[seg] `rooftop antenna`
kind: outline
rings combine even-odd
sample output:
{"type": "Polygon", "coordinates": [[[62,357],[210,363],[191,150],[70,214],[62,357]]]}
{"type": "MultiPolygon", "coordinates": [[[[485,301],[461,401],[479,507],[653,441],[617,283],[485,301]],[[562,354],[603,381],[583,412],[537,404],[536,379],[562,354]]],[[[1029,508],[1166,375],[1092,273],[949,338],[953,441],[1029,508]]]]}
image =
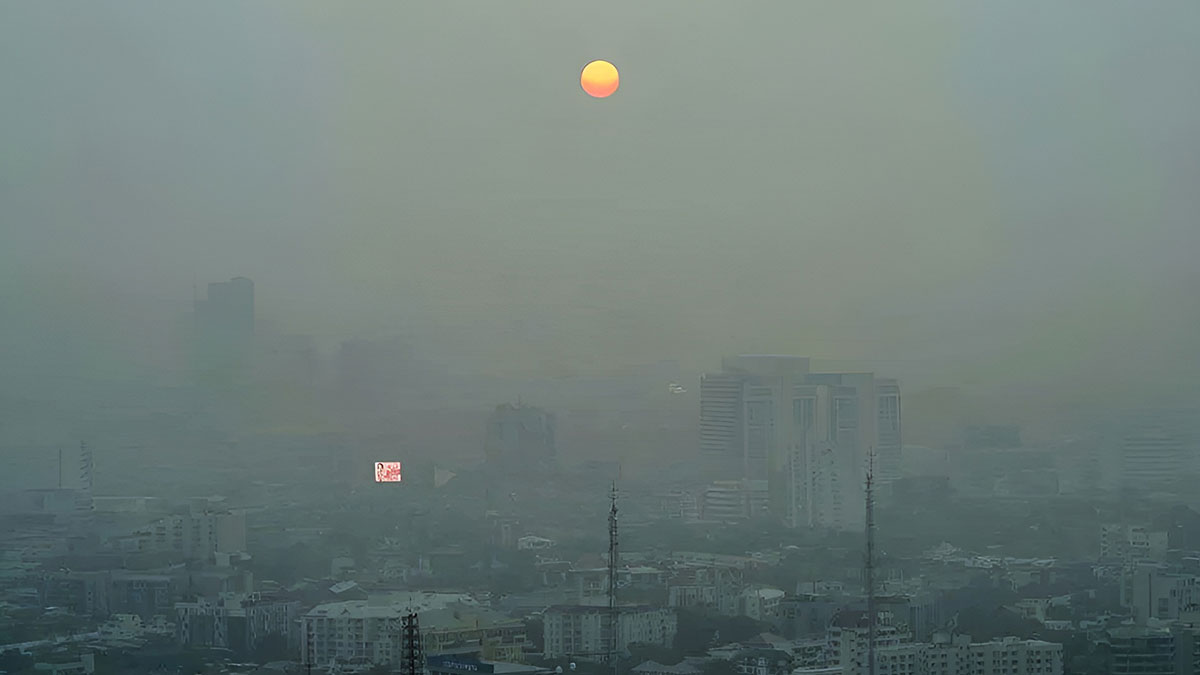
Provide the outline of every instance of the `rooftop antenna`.
{"type": "Polygon", "coordinates": [[[874,575],[874,551],[875,547],[874,534],[875,525],[874,520],[874,448],[869,449],[865,490],[866,522],[866,544],[864,572],[867,601],[868,625],[868,675],[876,675],[876,663],[875,652],[877,612],[876,607],[874,575]]]}
{"type": "Polygon", "coordinates": [[[616,671],[616,658],[619,641],[619,615],[617,605],[617,579],[618,549],[617,492],[615,479],[611,484],[610,497],[609,531],[608,582],[608,607],[610,630],[609,656],[610,664],[615,675],[616,671]]]}

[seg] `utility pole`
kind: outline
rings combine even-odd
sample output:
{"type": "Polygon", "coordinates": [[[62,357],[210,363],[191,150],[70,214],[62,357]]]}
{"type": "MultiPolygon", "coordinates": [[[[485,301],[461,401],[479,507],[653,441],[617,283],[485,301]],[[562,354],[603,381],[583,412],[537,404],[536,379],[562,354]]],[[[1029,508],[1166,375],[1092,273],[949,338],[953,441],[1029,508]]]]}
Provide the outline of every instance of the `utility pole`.
{"type": "Polygon", "coordinates": [[[619,613],[617,605],[617,572],[618,558],[617,491],[613,480],[610,495],[609,534],[608,575],[608,603],[610,631],[609,656],[610,665],[615,675],[617,666],[616,662],[619,640],[619,613]]]}
{"type": "Polygon", "coordinates": [[[868,626],[868,675],[876,675],[876,657],[875,652],[877,611],[876,607],[874,573],[874,556],[875,552],[874,529],[874,447],[869,450],[865,492],[866,506],[866,546],[864,571],[867,600],[868,626]]]}

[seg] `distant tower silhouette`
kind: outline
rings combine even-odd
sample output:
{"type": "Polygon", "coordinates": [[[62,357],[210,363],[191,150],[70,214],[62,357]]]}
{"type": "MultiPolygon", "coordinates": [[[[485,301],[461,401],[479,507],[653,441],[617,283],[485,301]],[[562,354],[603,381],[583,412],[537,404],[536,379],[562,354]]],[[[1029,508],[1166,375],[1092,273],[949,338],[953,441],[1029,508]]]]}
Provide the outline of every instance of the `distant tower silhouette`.
{"type": "Polygon", "coordinates": [[[485,459],[494,468],[527,472],[531,467],[552,465],[555,460],[556,453],[555,436],[556,423],[554,414],[520,402],[516,404],[498,405],[488,420],[484,448],[485,459]]]}
{"type": "Polygon", "coordinates": [[[253,281],[244,277],[236,277],[229,281],[208,284],[206,300],[195,300],[195,312],[202,331],[227,337],[248,337],[254,333],[255,315],[255,289],[253,281]]]}
{"type": "Polygon", "coordinates": [[[870,448],[868,455],[868,464],[865,487],[866,513],[866,541],[864,579],[867,598],[868,628],[868,675],[876,675],[876,660],[875,647],[877,614],[875,593],[874,566],[875,545],[874,534],[875,527],[874,518],[874,467],[875,455],[874,448],[870,448]]]}
{"type": "Polygon", "coordinates": [[[608,578],[608,603],[610,631],[610,643],[609,662],[615,674],[619,639],[619,610],[617,605],[618,535],[618,525],[617,490],[613,480],[610,495],[609,532],[608,578]]]}

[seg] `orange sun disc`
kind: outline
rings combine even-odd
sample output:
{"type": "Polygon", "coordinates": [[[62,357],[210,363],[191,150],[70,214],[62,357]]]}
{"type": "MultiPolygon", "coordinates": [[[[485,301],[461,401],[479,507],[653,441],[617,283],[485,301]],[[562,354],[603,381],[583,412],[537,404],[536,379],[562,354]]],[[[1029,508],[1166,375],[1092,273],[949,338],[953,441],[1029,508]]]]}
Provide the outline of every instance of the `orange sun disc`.
{"type": "Polygon", "coordinates": [[[605,98],[614,93],[619,88],[619,74],[615,66],[606,61],[598,60],[589,63],[583,68],[580,78],[581,86],[586,93],[595,98],[605,98]]]}

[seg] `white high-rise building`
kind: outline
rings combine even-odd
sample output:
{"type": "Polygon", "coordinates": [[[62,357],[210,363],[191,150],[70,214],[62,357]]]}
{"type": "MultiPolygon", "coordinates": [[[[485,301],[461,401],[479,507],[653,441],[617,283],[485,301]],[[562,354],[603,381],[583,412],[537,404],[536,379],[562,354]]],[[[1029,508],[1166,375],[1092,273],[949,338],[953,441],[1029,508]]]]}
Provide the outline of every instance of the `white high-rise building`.
{"type": "Polygon", "coordinates": [[[1161,561],[1168,550],[1168,534],[1164,531],[1149,531],[1146,527],[1121,524],[1106,524],[1101,526],[1100,537],[1100,562],[1118,562],[1131,563],[1139,561],[1161,561]]]}
{"type": "Polygon", "coordinates": [[[767,481],[769,510],[793,526],[824,527],[845,530],[861,530],[864,526],[863,482],[868,452],[875,450],[878,477],[882,483],[898,477],[901,442],[900,388],[895,380],[877,379],[872,373],[811,373],[808,358],[785,356],[741,356],[723,359],[721,373],[704,375],[701,382],[701,450],[706,456],[724,458],[731,465],[740,464],[741,479],[767,481]]]}
{"type": "MultiPolygon", "coordinates": [[[[562,605],[548,608],[543,615],[544,654],[546,658],[560,658],[567,657],[593,661],[605,661],[613,646],[610,630],[609,610],[604,607],[562,605]]],[[[677,631],[677,618],[675,610],[655,607],[625,606],[619,608],[617,616],[617,637],[615,648],[619,653],[630,645],[655,645],[665,647],[672,645],[677,631]]]]}
{"type": "Polygon", "coordinates": [[[1131,412],[1113,431],[1119,440],[1118,473],[1121,488],[1134,491],[1187,491],[1200,473],[1200,414],[1196,409],[1156,409],[1131,412]]]}
{"type": "MultiPolygon", "coordinates": [[[[877,626],[875,657],[876,673],[892,675],[1063,675],[1063,644],[1006,637],[986,642],[972,642],[968,635],[935,634],[933,643],[908,643],[888,625],[877,626]]],[[[827,640],[829,653],[841,675],[867,675],[870,671],[868,660],[865,617],[860,611],[857,623],[850,626],[831,626],[827,640]]]]}

